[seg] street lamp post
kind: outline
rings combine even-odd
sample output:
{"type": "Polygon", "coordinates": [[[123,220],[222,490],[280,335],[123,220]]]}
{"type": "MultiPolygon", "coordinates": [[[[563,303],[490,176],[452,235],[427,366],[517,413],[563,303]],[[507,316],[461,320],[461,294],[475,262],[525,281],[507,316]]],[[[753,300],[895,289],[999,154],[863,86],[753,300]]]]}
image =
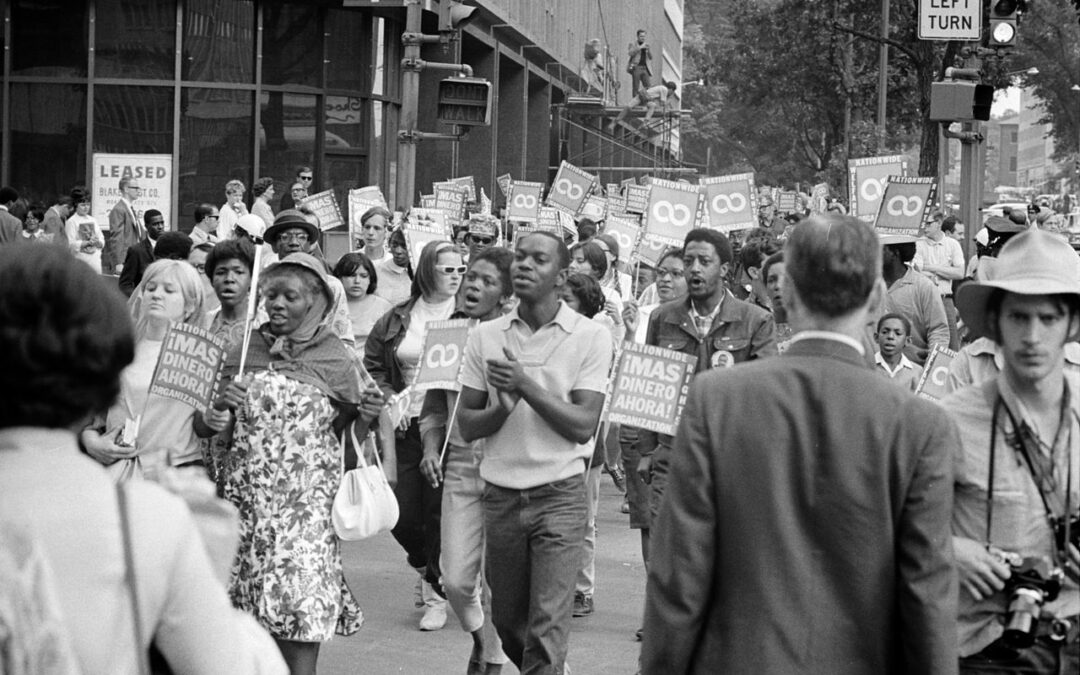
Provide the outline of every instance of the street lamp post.
{"type": "Polygon", "coordinates": [[[1080,197],[1080,84],[1073,84],[1070,90],[1077,94],[1078,98],[1077,136],[1077,150],[1076,161],[1074,167],[1074,174],[1076,185],[1077,196],[1080,197]]]}

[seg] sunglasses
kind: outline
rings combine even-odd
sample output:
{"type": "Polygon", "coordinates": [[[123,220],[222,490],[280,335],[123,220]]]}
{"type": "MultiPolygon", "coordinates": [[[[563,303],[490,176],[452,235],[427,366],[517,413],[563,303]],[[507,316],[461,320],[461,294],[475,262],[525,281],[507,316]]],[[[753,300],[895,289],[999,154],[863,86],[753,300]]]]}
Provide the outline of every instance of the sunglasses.
{"type": "Polygon", "coordinates": [[[470,235],[470,239],[474,242],[481,245],[490,245],[494,242],[494,238],[474,235],[470,235]]]}
{"type": "Polygon", "coordinates": [[[449,275],[456,274],[460,275],[465,273],[468,267],[464,265],[458,266],[450,266],[436,267],[437,271],[443,274],[449,275]]]}
{"type": "Polygon", "coordinates": [[[313,180],[313,176],[305,176],[301,175],[300,177],[299,175],[299,179],[305,181],[309,181],[313,180]]]}

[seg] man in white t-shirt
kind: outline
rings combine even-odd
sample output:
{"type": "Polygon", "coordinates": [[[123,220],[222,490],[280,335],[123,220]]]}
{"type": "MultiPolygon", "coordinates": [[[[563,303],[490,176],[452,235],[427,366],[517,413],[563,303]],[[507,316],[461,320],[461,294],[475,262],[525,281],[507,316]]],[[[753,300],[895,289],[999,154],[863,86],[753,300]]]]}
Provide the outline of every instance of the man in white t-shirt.
{"type": "Polygon", "coordinates": [[[946,236],[942,230],[943,213],[935,211],[926,227],[925,236],[917,241],[917,248],[913,266],[934,282],[942,299],[950,332],[950,348],[956,351],[959,347],[959,338],[957,329],[956,310],[953,300],[952,282],[964,278],[965,260],[960,244],[956,239],[946,236]]]}

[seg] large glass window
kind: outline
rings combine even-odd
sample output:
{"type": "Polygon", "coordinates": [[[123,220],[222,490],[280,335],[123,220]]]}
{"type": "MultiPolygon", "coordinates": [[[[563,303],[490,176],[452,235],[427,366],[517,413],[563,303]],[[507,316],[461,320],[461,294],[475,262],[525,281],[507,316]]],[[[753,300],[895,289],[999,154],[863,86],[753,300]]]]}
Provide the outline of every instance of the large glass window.
{"type": "Polygon", "coordinates": [[[87,75],[88,54],[87,29],[88,24],[85,3],[72,3],[65,0],[11,0],[12,38],[12,74],[27,76],[83,77],[87,75]]]}
{"type": "Polygon", "coordinates": [[[344,156],[337,156],[327,155],[325,163],[327,176],[324,182],[324,189],[333,189],[339,204],[343,211],[347,210],[348,190],[365,185],[364,179],[367,175],[366,158],[358,155],[344,156]]]}
{"type": "Polygon", "coordinates": [[[254,84],[255,38],[255,16],[253,0],[187,0],[185,6],[182,69],[182,79],[189,81],[203,81],[254,84]]]}
{"type": "MultiPolygon", "coordinates": [[[[263,92],[260,103],[261,111],[261,128],[259,132],[260,154],[259,177],[269,176],[275,179],[277,191],[282,192],[286,189],[285,184],[294,179],[296,167],[301,165],[314,166],[318,112],[317,97],[313,95],[276,92],[263,92]]],[[[316,176],[315,186],[325,183],[320,176],[316,176]]]]}
{"type": "Polygon", "coordinates": [[[179,178],[179,198],[177,203],[180,230],[189,231],[193,224],[194,207],[204,202],[219,206],[225,202],[224,187],[229,180],[238,179],[250,186],[251,182],[253,122],[254,118],[254,92],[232,89],[184,88],[181,95],[179,178]]]}
{"type": "Polygon", "coordinates": [[[273,2],[264,4],[263,15],[262,80],[264,84],[273,85],[293,84],[317,87],[322,86],[323,44],[320,28],[320,3],[297,5],[273,2]]]}
{"type": "Polygon", "coordinates": [[[324,147],[328,150],[357,149],[364,147],[364,100],[358,96],[336,95],[327,95],[325,99],[325,128],[324,147]]]}
{"type": "Polygon", "coordinates": [[[395,22],[381,18],[377,18],[373,21],[371,49],[373,73],[371,91],[372,95],[393,98],[399,98],[400,83],[399,79],[401,55],[400,44],[402,29],[400,25],[395,22]]]}
{"type": "Polygon", "coordinates": [[[94,121],[93,147],[95,152],[161,153],[172,154],[173,110],[173,89],[169,87],[129,86],[111,86],[97,85],[94,91],[93,117],[94,121]]]}
{"type": "Polygon", "coordinates": [[[327,44],[327,88],[364,91],[366,69],[370,61],[367,57],[370,53],[370,23],[364,14],[354,11],[332,9],[328,11],[326,22],[327,44]]]}
{"type": "Polygon", "coordinates": [[[114,0],[96,3],[95,72],[96,77],[112,77],[148,79],[173,79],[175,75],[175,52],[176,6],[175,1],[161,0],[114,0]]]}
{"type": "Polygon", "coordinates": [[[86,183],[86,108],[87,90],[85,85],[64,85],[12,83],[11,88],[11,184],[30,202],[41,201],[50,205],[58,195],[66,195],[72,187],[86,183]]]}

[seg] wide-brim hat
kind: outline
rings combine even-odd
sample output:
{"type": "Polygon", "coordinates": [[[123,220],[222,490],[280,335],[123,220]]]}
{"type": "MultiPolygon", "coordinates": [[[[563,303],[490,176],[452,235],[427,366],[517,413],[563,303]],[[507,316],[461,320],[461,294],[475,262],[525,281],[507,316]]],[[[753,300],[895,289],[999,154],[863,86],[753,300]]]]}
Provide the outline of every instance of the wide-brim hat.
{"type": "Polygon", "coordinates": [[[263,236],[265,241],[273,246],[285,230],[292,229],[301,229],[308,233],[309,241],[313,243],[318,239],[319,229],[313,224],[308,221],[300,211],[292,209],[288,209],[277,214],[272,225],[267,228],[263,236]]]}
{"type": "Polygon", "coordinates": [[[900,244],[917,243],[918,239],[915,235],[893,234],[878,232],[879,241],[882,246],[900,244]]]}
{"type": "Polygon", "coordinates": [[[252,238],[263,238],[266,228],[265,222],[260,216],[253,214],[247,214],[240,217],[235,226],[245,230],[252,238]]]}
{"type": "MultiPolygon", "coordinates": [[[[1038,230],[1027,230],[1011,238],[1003,247],[995,259],[981,259],[979,269],[979,280],[962,284],[955,296],[955,304],[961,317],[973,337],[994,337],[996,333],[987,313],[987,305],[991,295],[997,290],[1023,295],[1054,295],[1063,294],[1076,296],[1080,301],[1080,258],[1063,237],[1038,230]]],[[[1069,339],[1078,337],[1079,329],[1069,339]]]]}

